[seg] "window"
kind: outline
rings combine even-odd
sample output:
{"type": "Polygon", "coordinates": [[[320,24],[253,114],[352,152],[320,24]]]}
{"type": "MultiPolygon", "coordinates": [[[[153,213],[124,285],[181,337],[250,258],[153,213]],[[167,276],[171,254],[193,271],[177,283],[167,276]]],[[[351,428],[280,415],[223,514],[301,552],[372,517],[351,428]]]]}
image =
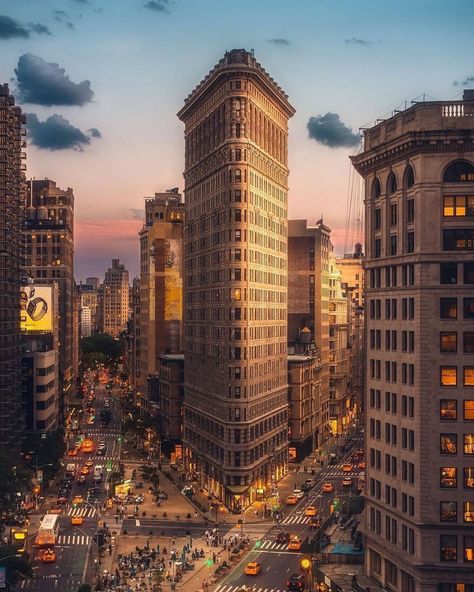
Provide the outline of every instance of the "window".
{"type": "Polygon", "coordinates": [[[463,303],[464,315],[464,319],[474,319],[474,298],[464,298],[463,303]]]}
{"type": "Polygon", "coordinates": [[[457,561],[457,537],[454,535],[440,535],[440,560],[453,562],[457,561]]]}
{"type": "Polygon", "coordinates": [[[404,175],[404,186],[405,188],[409,188],[413,186],[415,182],[413,168],[409,165],[408,165],[405,170],[404,175]]]}
{"type": "Polygon", "coordinates": [[[440,284],[448,284],[452,285],[458,283],[457,270],[457,263],[440,263],[440,284]]]}
{"type": "Polygon", "coordinates": [[[440,436],[440,454],[457,454],[457,434],[442,433],[440,436]]]}
{"type": "Polygon", "coordinates": [[[457,502],[451,501],[447,501],[445,502],[440,502],[440,521],[445,522],[457,522],[457,502]]]}
{"type": "Polygon", "coordinates": [[[414,252],[415,246],[415,235],[413,231],[407,233],[407,252],[410,253],[414,252]]]}
{"type": "Polygon", "coordinates": [[[457,353],[457,332],[440,332],[440,351],[443,353],[457,353]]]}
{"type": "Polygon", "coordinates": [[[375,239],[374,244],[374,258],[380,258],[381,256],[381,239],[375,239]]]}
{"type": "Polygon", "coordinates": [[[391,235],[390,238],[390,254],[391,256],[395,256],[397,253],[397,236],[395,235],[391,235]]]}
{"type": "Polygon", "coordinates": [[[236,128],[236,138],[240,138],[241,136],[241,125],[240,123],[236,123],[235,130],[236,128]]]}
{"type": "Polygon", "coordinates": [[[380,208],[376,208],[374,211],[374,229],[376,230],[380,230],[381,228],[381,210],[380,208]]]}
{"type": "Polygon", "coordinates": [[[451,229],[447,230],[443,230],[443,251],[474,250],[474,229],[451,229]]]}
{"type": "MultiPolygon", "coordinates": [[[[235,169],[235,182],[241,182],[241,177],[242,177],[240,169],[235,169]]],[[[237,125],[239,125],[238,123],[237,125]]]]}
{"type": "Polygon", "coordinates": [[[443,213],[444,217],[470,217],[474,216],[474,196],[444,196],[443,205],[443,213]]]}
{"type": "Polygon", "coordinates": [[[464,284],[474,284],[474,262],[466,262],[463,266],[463,272],[464,284]]]}
{"type": "Polygon", "coordinates": [[[444,174],[443,178],[443,182],[447,183],[468,182],[474,182],[474,165],[467,161],[460,160],[450,164],[447,168],[444,174]]]}
{"type": "Polygon", "coordinates": [[[464,483],[464,488],[470,489],[474,489],[474,468],[470,467],[471,468],[468,467],[463,469],[464,483]]]}
{"type": "Polygon", "coordinates": [[[463,450],[465,455],[473,455],[474,453],[474,434],[470,433],[468,434],[464,434],[463,437],[463,450]]]}
{"type": "Polygon", "coordinates": [[[410,223],[414,221],[415,215],[415,200],[413,199],[408,199],[406,203],[406,208],[407,206],[406,213],[406,219],[407,223],[410,223]]]}
{"type": "Polygon", "coordinates": [[[397,213],[397,204],[391,204],[390,209],[390,225],[392,226],[396,225],[398,220],[396,219],[398,218],[397,213]]]}
{"type": "Polygon", "coordinates": [[[376,177],[373,183],[372,188],[372,198],[376,199],[380,197],[381,193],[381,187],[379,179],[376,177]]]}
{"type": "Polygon", "coordinates": [[[474,502],[464,502],[464,509],[463,516],[464,522],[474,522],[474,502]]]}
{"type": "MultiPolygon", "coordinates": [[[[440,467],[440,484],[441,488],[457,488],[457,467],[440,467]]],[[[474,478],[473,481],[474,483],[474,478]]]]}
{"type": "Polygon", "coordinates": [[[474,353],[474,332],[464,332],[463,337],[463,349],[464,353],[474,353]]]}
{"type": "Polygon", "coordinates": [[[457,401],[454,399],[440,399],[440,420],[457,420],[457,401]]]}
{"type": "Polygon", "coordinates": [[[467,421],[474,421],[474,400],[464,400],[463,404],[464,416],[464,420],[467,421]]]}
{"type": "Polygon", "coordinates": [[[473,387],[474,385],[474,367],[464,367],[463,372],[464,370],[464,381],[463,379],[464,386],[469,387],[473,387]]]}
{"type": "Polygon", "coordinates": [[[440,298],[440,319],[457,319],[457,298],[440,298]]]}
{"type": "Polygon", "coordinates": [[[467,562],[474,562],[474,536],[465,536],[463,537],[464,547],[464,561],[467,562]]]}
{"type": "Polygon", "coordinates": [[[453,366],[441,366],[440,369],[440,386],[457,386],[457,367],[453,366]]]}

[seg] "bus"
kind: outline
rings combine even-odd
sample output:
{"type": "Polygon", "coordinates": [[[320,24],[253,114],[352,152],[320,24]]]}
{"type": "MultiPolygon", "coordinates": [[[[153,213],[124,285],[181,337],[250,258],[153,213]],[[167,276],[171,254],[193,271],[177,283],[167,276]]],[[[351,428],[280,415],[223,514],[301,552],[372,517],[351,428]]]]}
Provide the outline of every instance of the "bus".
{"type": "Polygon", "coordinates": [[[60,516],[56,514],[47,514],[42,519],[36,536],[34,545],[37,547],[50,547],[55,545],[59,534],[60,520],[60,516]]]}
{"type": "Polygon", "coordinates": [[[92,453],[93,451],[93,442],[91,439],[87,438],[82,442],[82,451],[85,453],[92,453]]]}

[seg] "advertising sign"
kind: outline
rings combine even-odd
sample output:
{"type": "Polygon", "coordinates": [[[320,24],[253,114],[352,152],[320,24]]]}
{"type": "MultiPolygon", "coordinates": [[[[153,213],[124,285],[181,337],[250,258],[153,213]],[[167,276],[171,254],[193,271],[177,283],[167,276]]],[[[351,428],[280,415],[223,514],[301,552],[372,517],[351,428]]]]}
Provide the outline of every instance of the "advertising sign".
{"type": "Polygon", "coordinates": [[[29,285],[21,287],[20,296],[20,322],[21,330],[25,332],[52,332],[53,328],[53,319],[52,286],[35,286],[29,285]]]}

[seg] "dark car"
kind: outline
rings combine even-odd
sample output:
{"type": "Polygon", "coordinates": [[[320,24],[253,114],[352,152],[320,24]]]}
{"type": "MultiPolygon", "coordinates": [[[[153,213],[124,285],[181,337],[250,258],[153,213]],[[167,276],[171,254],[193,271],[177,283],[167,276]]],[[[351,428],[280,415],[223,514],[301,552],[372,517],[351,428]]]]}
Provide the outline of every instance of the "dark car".
{"type": "Polygon", "coordinates": [[[284,531],[280,532],[279,532],[276,539],[276,542],[282,544],[288,544],[288,543],[290,539],[290,534],[287,532],[282,532],[284,531]]]}
{"type": "Polygon", "coordinates": [[[302,592],[305,587],[305,576],[301,574],[293,574],[287,582],[287,592],[302,592]]]}

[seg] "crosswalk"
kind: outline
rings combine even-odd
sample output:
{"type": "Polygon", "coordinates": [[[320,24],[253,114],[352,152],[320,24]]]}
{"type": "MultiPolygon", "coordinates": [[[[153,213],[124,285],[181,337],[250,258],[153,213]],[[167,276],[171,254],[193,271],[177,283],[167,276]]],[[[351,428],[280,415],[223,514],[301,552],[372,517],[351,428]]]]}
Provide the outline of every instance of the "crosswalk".
{"type": "Polygon", "coordinates": [[[311,517],[306,516],[302,515],[291,515],[287,517],[281,523],[289,525],[294,524],[307,524],[311,522],[311,517]]]}
{"type": "MultiPolygon", "coordinates": [[[[214,590],[214,592],[238,592],[242,589],[243,585],[237,585],[233,584],[229,585],[226,584],[222,585],[218,585],[214,590]]],[[[285,592],[285,589],[266,588],[256,585],[250,588],[247,584],[245,589],[249,592],[285,592]]]]}
{"type": "Polygon", "coordinates": [[[335,469],[330,471],[324,474],[325,479],[326,478],[331,477],[354,477],[359,476],[361,472],[359,471],[355,471],[347,472],[340,470],[335,469]]]}
{"type": "Polygon", "coordinates": [[[288,544],[274,542],[276,541],[267,540],[263,541],[259,549],[260,550],[267,550],[280,551],[287,550],[288,548],[288,544]]]}
{"type": "Polygon", "coordinates": [[[67,513],[68,516],[74,516],[86,518],[90,517],[94,517],[97,513],[95,508],[85,507],[80,507],[78,508],[70,508],[67,513]]]}
{"type": "Polygon", "coordinates": [[[90,537],[86,535],[80,534],[70,534],[66,535],[59,535],[56,543],[60,546],[69,545],[87,545],[90,541],[90,537]]]}
{"type": "Polygon", "coordinates": [[[100,461],[111,461],[116,463],[120,462],[116,456],[108,456],[106,455],[102,456],[98,455],[94,455],[94,456],[87,457],[91,460],[95,461],[95,464],[100,464],[100,461]]]}

